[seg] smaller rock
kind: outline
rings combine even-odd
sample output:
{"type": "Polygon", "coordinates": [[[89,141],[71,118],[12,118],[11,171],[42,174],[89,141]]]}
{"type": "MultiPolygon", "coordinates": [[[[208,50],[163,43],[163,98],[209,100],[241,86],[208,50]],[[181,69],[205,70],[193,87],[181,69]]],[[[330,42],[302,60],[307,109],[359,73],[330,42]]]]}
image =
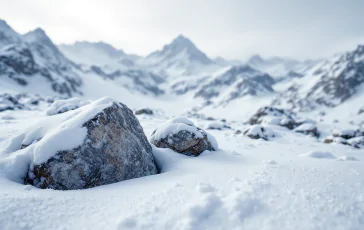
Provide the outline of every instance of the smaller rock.
{"type": "Polygon", "coordinates": [[[190,156],[199,156],[204,150],[214,151],[218,149],[217,143],[214,137],[203,130],[195,126],[193,122],[188,119],[184,117],[177,117],[170,120],[163,124],[154,131],[151,138],[151,143],[157,147],[162,148],[169,148],[179,153],[190,156]]]}
{"type": "Polygon", "coordinates": [[[151,115],[155,114],[152,112],[154,111],[148,108],[142,108],[144,109],[140,109],[135,111],[135,115],[140,115],[142,114],[151,115]]]}
{"type": "Polygon", "coordinates": [[[347,141],[348,144],[356,148],[364,148],[364,136],[358,136],[360,137],[355,137],[348,140],[347,141]]]}
{"type": "Polygon", "coordinates": [[[271,138],[275,137],[275,134],[268,128],[261,125],[254,125],[244,131],[244,135],[248,136],[249,138],[256,139],[261,139],[268,140],[271,138]]]}
{"type": "Polygon", "coordinates": [[[359,133],[355,130],[351,129],[345,129],[347,130],[335,131],[333,132],[332,136],[335,137],[340,137],[345,139],[349,139],[357,136],[358,134],[359,133]]]}

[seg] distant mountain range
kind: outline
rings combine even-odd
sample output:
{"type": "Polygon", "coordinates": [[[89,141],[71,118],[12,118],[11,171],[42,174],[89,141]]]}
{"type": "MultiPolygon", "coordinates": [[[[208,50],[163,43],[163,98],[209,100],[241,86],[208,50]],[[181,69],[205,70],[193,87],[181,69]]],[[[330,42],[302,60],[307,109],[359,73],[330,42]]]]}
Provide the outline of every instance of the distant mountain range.
{"type": "Polygon", "coordinates": [[[235,60],[227,60],[222,57],[214,58],[209,57],[203,52],[187,37],[180,35],[159,50],[151,53],[145,57],[127,53],[106,43],[100,42],[95,43],[84,41],[72,44],[56,46],[42,29],[37,29],[23,35],[17,33],[4,21],[0,19],[0,89],[5,90],[35,93],[68,97],[84,94],[84,83],[91,80],[93,76],[116,85],[122,90],[153,97],[169,96],[196,99],[196,103],[211,104],[215,106],[226,105],[232,101],[249,96],[254,97],[271,96],[273,105],[308,111],[320,106],[335,107],[360,92],[359,88],[364,84],[364,46],[359,46],[355,50],[324,61],[298,61],[286,58],[277,57],[264,59],[258,55],[253,56],[246,62],[235,60]]]}

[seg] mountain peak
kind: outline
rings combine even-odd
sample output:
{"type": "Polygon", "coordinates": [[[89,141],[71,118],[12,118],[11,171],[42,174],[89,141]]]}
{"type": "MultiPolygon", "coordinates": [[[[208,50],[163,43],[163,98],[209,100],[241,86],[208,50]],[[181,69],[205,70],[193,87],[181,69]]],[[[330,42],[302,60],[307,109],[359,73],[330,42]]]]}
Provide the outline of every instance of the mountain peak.
{"type": "Polygon", "coordinates": [[[16,32],[7,24],[5,20],[0,19],[0,48],[4,47],[5,46],[13,44],[17,44],[21,43],[20,35],[16,32]]]}
{"type": "Polygon", "coordinates": [[[34,42],[39,43],[52,43],[52,42],[44,30],[40,28],[36,28],[36,29],[27,33],[23,36],[26,41],[32,43],[34,42]]]}
{"type": "Polygon", "coordinates": [[[205,65],[208,65],[214,63],[212,60],[207,57],[207,55],[197,48],[193,42],[182,34],[180,34],[169,44],[165,45],[162,50],[154,52],[147,57],[153,58],[157,58],[158,62],[167,62],[168,66],[171,66],[171,63],[174,63],[179,66],[185,68],[195,62],[205,65]]]}

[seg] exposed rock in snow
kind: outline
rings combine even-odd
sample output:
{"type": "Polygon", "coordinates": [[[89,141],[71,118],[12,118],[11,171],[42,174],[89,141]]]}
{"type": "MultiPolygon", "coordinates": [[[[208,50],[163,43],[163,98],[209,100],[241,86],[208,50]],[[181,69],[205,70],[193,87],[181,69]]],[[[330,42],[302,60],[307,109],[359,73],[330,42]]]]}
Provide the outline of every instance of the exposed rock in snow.
{"type": "Polygon", "coordinates": [[[153,133],[151,139],[151,143],[160,148],[169,148],[177,152],[190,156],[197,156],[201,154],[205,150],[213,151],[218,149],[217,143],[214,137],[203,130],[195,126],[193,122],[183,117],[177,117],[168,121],[156,129],[153,133]]]}
{"type": "Polygon", "coordinates": [[[13,149],[21,143],[32,159],[31,165],[24,181],[40,188],[50,188],[60,190],[84,189],[117,182],[134,178],[156,174],[158,170],[152,153],[152,149],[138,121],[131,110],[124,105],[108,98],[104,98],[70,112],[50,117],[50,122],[44,122],[51,127],[46,127],[23,134],[13,140],[8,149],[13,149]],[[53,123],[57,121],[61,123],[53,123]]]}
{"type": "Polygon", "coordinates": [[[254,125],[248,128],[248,129],[244,131],[244,135],[245,135],[253,139],[261,139],[268,140],[274,137],[276,137],[275,136],[274,132],[270,129],[264,126],[260,125],[254,125]]]}
{"type": "Polygon", "coordinates": [[[358,111],[358,115],[362,114],[363,112],[364,114],[364,105],[360,107],[358,111]]]}
{"type": "Polygon", "coordinates": [[[232,128],[225,123],[223,122],[213,122],[209,123],[206,127],[207,129],[216,130],[230,129],[232,128]]]}
{"type": "Polygon", "coordinates": [[[0,94],[0,112],[7,110],[27,109],[26,110],[36,109],[41,103],[46,104],[52,103],[54,99],[42,97],[38,95],[18,94],[13,95],[6,93],[2,94],[0,94]]]}
{"type": "Polygon", "coordinates": [[[148,108],[142,108],[144,109],[140,109],[135,111],[135,115],[140,115],[142,114],[151,115],[155,114],[152,112],[154,111],[148,108]]]}
{"type": "Polygon", "coordinates": [[[258,124],[265,124],[278,125],[286,127],[289,129],[293,129],[303,123],[297,123],[294,118],[295,118],[295,114],[292,112],[288,110],[280,109],[272,107],[262,107],[264,108],[260,108],[250,119],[249,122],[251,125],[258,124]]]}
{"type": "Polygon", "coordinates": [[[336,158],[333,154],[329,152],[316,151],[312,151],[304,154],[299,155],[303,157],[319,158],[334,159],[336,158]]]}
{"type": "Polygon", "coordinates": [[[57,100],[52,103],[50,107],[46,110],[46,114],[50,116],[62,113],[79,108],[80,107],[86,105],[90,103],[90,101],[80,100],[82,99],[76,98],[70,98],[72,99],[57,100]]]}
{"type": "Polygon", "coordinates": [[[359,137],[355,137],[347,140],[347,143],[352,146],[358,148],[364,148],[364,136],[357,136],[359,137]]]}
{"type": "Polygon", "coordinates": [[[309,123],[305,123],[301,125],[294,129],[294,131],[300,133],[313,136],[314,137],[319,137],[319,132],[317,128],[314,124],[309,123]]]}
{"type": "Polygon", "coordinates": [[[349,139],[355,137],[359,135],[359,132],[356,130],[351,129],[347,129],[345,130],[340,130],[340,131],[338,130],[333,132],[332,136],[335,137],[340,137],[344,139],[349,139]]]}

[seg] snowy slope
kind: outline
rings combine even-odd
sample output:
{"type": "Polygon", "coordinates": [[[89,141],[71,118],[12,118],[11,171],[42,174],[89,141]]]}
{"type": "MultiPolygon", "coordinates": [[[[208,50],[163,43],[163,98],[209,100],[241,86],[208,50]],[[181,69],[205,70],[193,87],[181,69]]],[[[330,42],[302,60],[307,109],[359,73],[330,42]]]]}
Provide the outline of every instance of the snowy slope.
{"type": "Polygon", "coordinates": [[[18,44],[22,42],[19,34],[14,31],[4,20],[0,19],[0,48],[12,44],[18,44]]]}
{"type": "MultiPolygon", "coordinates": [[[[209,132],[217,138],[220,150],[216,152],[205,152],[197,159],[177,154],[167,149],[153,149],[154,154],[162,170],[161,174],[117,183],[85,190],[67,191],[41,190],[28,185],[24,185],[0,176],[0,213],[0,229],[56,229],[60,228],[73,229],[234,229],[303,229],[307,230],[328,229],[363,229],[364,205],[363,195],[364,183],[364,172],[362,151],[349,148],[342,145],[327,145],[317,142],[314,138],[294,133],[282,128],[271,127],[278,136],[270,141],[253,140],[245,136],[234,134],[234,130],[216,131],[209,132]],[[351,159],[358,161],[347,161],[351,159]]],[[[0,132],[0,139],[19,132],[23,129],[43,119],[42,113],[32,112],[12,113],[15,120],[9,123],[3,124],[9,132],[0,132]]],[[[139,118],[148,138],[156,127],[167,120],[160,118],[151,118],[146,116],[139,118]]],[[[1,171],[9,155],[0,154],[1,171]]],[[[200,120],[194,120],[195,124],[203,127],[207,122],[200,120]]],[[[233,124],[233,129],[245,129],[243,125],[233,124]]]]}
{"type": "Polygon", "coordinates": [[[63,44],[58,46],[61,52],[70,59],[79,64],[90,65],[95,65],[103,68],[107,70],[123,69],[133,67],[135,64],[135,62],[139,57],[135,55],[128,55],[123,51],[103,42],[97,42],[93,43],[91,42],[84,41],[80,42],[76,42],[70,45],[63,44]]]}
{"type": "Polygon", "coordinates": [[[267,73],[278,80],[284,80],[297,77],[304,73],[318,63],[318,61],[311,60],[301,61],[303,62],[292,59],[276,57],[268,58],[264,59],[258,55],[254,55],[245,63],[250,65],[254,68],[267,73]]]}

